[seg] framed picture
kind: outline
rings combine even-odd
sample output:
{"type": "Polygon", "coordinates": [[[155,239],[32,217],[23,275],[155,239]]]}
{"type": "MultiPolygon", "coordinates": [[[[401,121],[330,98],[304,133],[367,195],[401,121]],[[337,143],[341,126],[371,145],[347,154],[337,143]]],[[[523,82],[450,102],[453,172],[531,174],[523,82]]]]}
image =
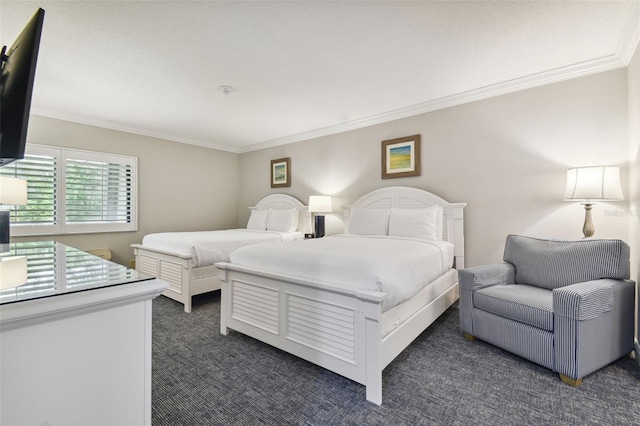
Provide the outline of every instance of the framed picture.
{"type": "Polygon", "coordinates": [[[420,176],[420,135],[415,135],[411,136],[389,140],[382,141],[382,179],[403,177],[420,176]]]}
{"type": "Polygon", "coordinates": [[[271,188],[291,187],[290,172],[290,158],[283,158],[281,159],[271,160],[271,188]]]}

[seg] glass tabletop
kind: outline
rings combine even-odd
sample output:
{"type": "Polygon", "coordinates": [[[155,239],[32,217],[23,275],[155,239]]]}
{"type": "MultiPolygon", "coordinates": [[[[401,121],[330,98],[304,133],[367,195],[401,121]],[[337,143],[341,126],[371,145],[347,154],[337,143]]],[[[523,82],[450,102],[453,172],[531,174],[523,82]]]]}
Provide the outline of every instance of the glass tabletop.
{"type": "MultiPolygon", "coordinates": [[[[20,283],[2,282],[0,288],[0,305],[91,290],[106,287],[154,279],[152,276],[145,274],[72,247],[53,241],[43,241],[39,242],[23,242],[10,244],[10,250],[0,254],[0,261],[9,261],[22,256],[26,257],[27,279],[26,283],[20,283]]],[[[9,280],[0,268],[0,279],[9,280]]]]}

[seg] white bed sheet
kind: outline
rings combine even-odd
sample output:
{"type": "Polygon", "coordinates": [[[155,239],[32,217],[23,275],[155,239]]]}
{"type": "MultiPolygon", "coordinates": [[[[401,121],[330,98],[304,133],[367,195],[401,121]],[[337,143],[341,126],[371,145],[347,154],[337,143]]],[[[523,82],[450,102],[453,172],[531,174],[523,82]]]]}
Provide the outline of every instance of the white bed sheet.
{"type": "Polygon", "coordinates": [[[245,245],[272,242],[285,242],[303,238],[303,234],[299,232],[285,232],[239,229],[231,229],[229,230],[183,232],[170,232],[149,234],[143,237],[142,245],[150,249],[159,250],[183,256],[192,256],[191,263],[193,267],[199,267],[212,265],[217,262],[224,262],[229,261],[229,253],[245,245]]]}
{"type": "Polygon", "coordinates": [[[386,294],[383,306],[383,312],[412,297],[426,285],[451,268],[453,263],[453,245],[448,242],[384,236],[359,236],[342,234],[318,239],[305,240],[288,244],[263,244],[243,247],[229,254],[231,263],[278,274],[293,276],[338,286],[342,286],[364,290],[382,292],[386,294]]]}
{"type": "Polygon", "coordinates": [[[380,321],[381,331],[381,337],[385,337],[413,316],[419,310],[435,300],[458,282],[458,274],[456,269],[450,269],[428,284],[412,297],[405,301],[385,311],[381,317],[380,321]]]}

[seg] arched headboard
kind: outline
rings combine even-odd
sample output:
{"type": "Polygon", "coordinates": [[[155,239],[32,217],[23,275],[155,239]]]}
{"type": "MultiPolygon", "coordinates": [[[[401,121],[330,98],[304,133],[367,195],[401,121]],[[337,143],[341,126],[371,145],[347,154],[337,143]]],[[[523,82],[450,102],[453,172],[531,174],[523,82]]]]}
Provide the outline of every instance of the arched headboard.
{"type": "Polygon", "coordinates": [[[357,200],[349,207],[344,209],[345,217],[349,217],[350,208],[388,209],[392,208],[411,209],[426,208],[437,204],[443,206],[443,239],[454,244],[455,268],[460,269],[464,268],[464,247],[463,212],[466,203],[450,203],[435,194],[417,188],[400,186],[395,186],[375,190],[363,196],[357,200]]]}
{"type": "Polygon", "coordinates": [[[249,207],[250,209],[265,210],[271,209],[284,210],[294,208],[298,209],[299,215],[297,231],[304,233],[311,233],[311,216],[308,210],[308,206],[306,206],[296,198],[285,194],[269,194],[262,199],[253,207],[249,207]]]}

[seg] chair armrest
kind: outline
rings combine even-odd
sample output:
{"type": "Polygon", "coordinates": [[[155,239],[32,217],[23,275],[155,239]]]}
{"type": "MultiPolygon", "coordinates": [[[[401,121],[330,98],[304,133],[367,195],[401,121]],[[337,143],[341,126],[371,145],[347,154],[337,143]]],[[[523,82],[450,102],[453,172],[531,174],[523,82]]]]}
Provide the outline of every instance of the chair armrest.
{"type": "Polygon", "coordinates": [[[513,265],[509,263],[486,265],[462,269],[458,271],[459,277],[459,282],[462,289],[474,291],[494,285],[515,283],[515,269],[513,265]]]}
{"type": "Polygon", "coordinates": [[[625,280],[603,279],[588,281],[574,284],[559,288],[553,289],[553,307],[554,315],[559,315],[568,318],[581,321],[596,318],[601,314],[612,310],[614,303],[614,298],[627,297],[633,298],[635,285],[633,281],[625,280]]]}

